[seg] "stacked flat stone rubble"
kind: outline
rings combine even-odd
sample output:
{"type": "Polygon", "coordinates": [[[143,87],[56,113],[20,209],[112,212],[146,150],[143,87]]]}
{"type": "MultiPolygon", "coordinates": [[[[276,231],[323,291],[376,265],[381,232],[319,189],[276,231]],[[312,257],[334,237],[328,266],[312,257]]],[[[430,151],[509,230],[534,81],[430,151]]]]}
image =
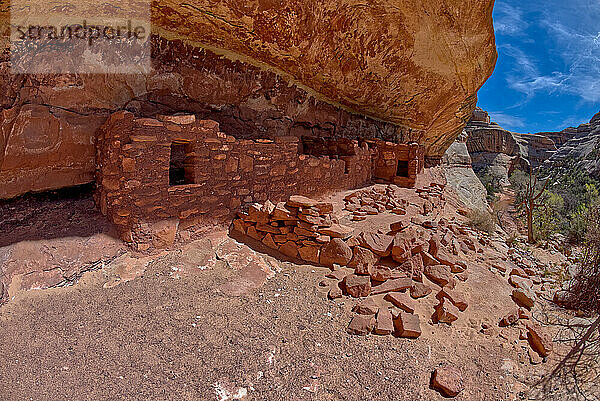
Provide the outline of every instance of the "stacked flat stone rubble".
{"type": "MultiPolygon", "coordinates": [[[[331,271],[326,277],[332,281],[321,283],[329,286],[328,295],[331,300],[345,296],[361,299],[354,309],[355,315],[348,327],[348,333],[363,335],[371,333],[382,335],[393,334],[399,337],[418,338],[421,334],[421,317],[414,311],[418,301],[435,292],[438,302],[430,317],[436,324],[452,324],[469,305],[459,283],[468,280],[467,263],[459,258],[477,253],[481,246],[475,233],[458,223],[435,217],[435,212],[444,207],[443,185],[435,184],[418,192],[423,205],[427,202],[432,206],[423,208],[422,215],[390,224],[389,229],[374,231],[361,231],[339,223],[333,212],[333,204],[293,195],[287,202],[252,204],[247,211],[240,212],[231,227],[232,232],[245,235],[291,258],[317,265],[329,267],[331,271]]],[[[353,192],[346,197],[347,205],[365,204],[375,210],[405,210],[408,204],[394,197],[393,186],[353,192]]]]}

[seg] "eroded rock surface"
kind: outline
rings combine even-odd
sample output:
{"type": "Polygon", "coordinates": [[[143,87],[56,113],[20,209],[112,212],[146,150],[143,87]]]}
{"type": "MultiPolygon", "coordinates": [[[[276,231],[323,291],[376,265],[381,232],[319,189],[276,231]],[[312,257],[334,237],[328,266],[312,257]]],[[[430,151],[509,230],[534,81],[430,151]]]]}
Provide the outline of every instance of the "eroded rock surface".
{"type": "Polygon", "coordinates": [[[571,139],[565,142],[560,148],[544,165],[544,167],[553,168],[559,168],[567,170],[571,170],[574,164],[597,178],[600,177],[600,112],[593,117],[589,123],[583,124],[576,128],[568,128],[559,133],[553,133],[556,135],[575,135],[571,139]]]}

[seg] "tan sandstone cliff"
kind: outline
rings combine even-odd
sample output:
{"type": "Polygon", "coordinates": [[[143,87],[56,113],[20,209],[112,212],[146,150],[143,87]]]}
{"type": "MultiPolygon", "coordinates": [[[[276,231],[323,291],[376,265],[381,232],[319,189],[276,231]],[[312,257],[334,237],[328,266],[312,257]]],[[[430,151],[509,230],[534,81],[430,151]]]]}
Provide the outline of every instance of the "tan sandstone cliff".
{"type": "Polygon", "coordinates": [[[281,135],[309,135],[381,138],[396,141],[417,141],[426,146],[428,158],[439,159],[461,131],[476,104],[476,93],[493,71],[497,56],[492,23],[493,0],[403,0],[360,2],[353,0],[279,0],[219,1],[195,0],[184,3],[162,0],[152,3],[152,46],[153,72],[143,75],[11,75],[8,46],[8,3],[0,3],[0,23],[3,30],[0,63],[0,198],[12,197],[29,191],[38,191],[91,182],[94,175],[94,140],[97,128],[113,110],[126,109],[142,116],[185,111],[218,121],[225,132],[238,137],[271,137],[281,135]]]}

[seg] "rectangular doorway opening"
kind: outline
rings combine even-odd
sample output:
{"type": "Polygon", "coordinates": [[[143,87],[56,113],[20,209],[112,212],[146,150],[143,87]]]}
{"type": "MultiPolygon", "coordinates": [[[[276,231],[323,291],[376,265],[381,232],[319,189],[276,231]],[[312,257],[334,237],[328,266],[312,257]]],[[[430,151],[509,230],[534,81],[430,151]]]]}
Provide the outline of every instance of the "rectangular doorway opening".
{"type": "Polygon", "coordinates": [[[192,161],[193,151],[191,143],[172,143],[171,146],[169,172],[169,185],[172,186],[194,184],[194,173],[192,161]]]}
{"type": "Polygon", "coordinates": [[[396,176],[408,178],[409,176],[409,165],[408,161],[400,161],[399,159],[397,166],[396,176]]]}

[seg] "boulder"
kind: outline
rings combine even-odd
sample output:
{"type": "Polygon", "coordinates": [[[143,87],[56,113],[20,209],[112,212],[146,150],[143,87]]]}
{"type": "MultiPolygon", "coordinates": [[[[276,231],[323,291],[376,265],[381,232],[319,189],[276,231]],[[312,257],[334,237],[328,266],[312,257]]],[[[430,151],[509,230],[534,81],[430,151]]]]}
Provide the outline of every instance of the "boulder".
{"type": "Polygon", "coordinates": [[[379,258],[370,250],[357,245],[358,246],[353,247],[353,254],[352,258],[348,264],[349,267],[355,268],[356,274],[365,275],[370,275],[372,268],[378,260],[379,258]]]}
{"type": "Polygon", "coordinates": [[[409,278],[399,278],[397,279],[392,279],[372,287],[371,292],[374,295],[387,293],[391,292],[404,291],[412,286],[412,280],[409,278]]]}
{"type": "Polygon", "coordinates": [[[422,259],[425,266],[433,266],[442,264],[440,262],[440,261],[427,252],[421,252],[422,259]]]}
{"type": "Polygon", "coordinates": [[[358,314],[367,315],[375,315],[380,307],[375,301],[372,297],[368,297],[355,305],[352,311],[358,314]]]}
{"type": "Polygon", "coordinates": [[[389,256],[390,254],[394,237],[389,235],[377,232],[363,232],[359,238],[361,241],[361,245],[369,249],[379,256],[384,257],[389,256]]]}
{"type": "Polygon", "coordinates": [[[537,324],[531,322],[527,322],[525,326],[527,330],[527,338],[530,345],[532,349],[536,352],[542,357],[546,357],[552,352],[553,348],[553,342],[551,336],[542,327],[537,324]]]}
{"type": "Polygon", "coordinates": [[[316,246],[305,246],[298,248],[298,252],[301,259],[308,262],[315,263],[319,263],[320,261],[319,252],[320,254],[320,247],[316,246]]]}
{"type": "Polygon", "coordinates": [[[345,277],[343,282],[343,286],[347,294],[351,296],[356,298],[367,297],[371,292],[371,282],[369,276],[359,276],[355,274],[350,274],[345,277]]]}
{"type": "Polygon", "coordinates": [[[328,244],[324,245],[321,250],[320,257],[320,262],[322,265],[331,267],[335,264],[346,266],[350,261],[352,259],[353,253],[351,249],[343,240],[338,238],[333,238],[328,244]]]}
{"type": "Polygon", "coordinates": [[[450,324],[458,319],[459,315],[459,309],[450,302],[446,302],[442,299],[439,304],[435,307],[435,311],[433,317],[433,321],[436,323],[443,323],[450,324]]]}
{"type": "Polygon", "coordinates": [[[420,320],[419,315],[400,312],[394,320],[395,336],[402,338],[418,338],[422,333],[420,325],[420,320]]]}
{"type": "Polygon", "coordinates": [[[376,320],[374,315],[355,315],[352,319],[347,329],[348,334],[361,335],[366,335],[370,333],[373,329],[375,325],[376,320]]]}
{"type": "Polygon", "coordinates": [[[249,206],[248,211],[248,216],[247,220],[256,223],[261,223],[265,224],[269,223],[270,217],[268,212],[263,209],[263,205],[256,203],[254,203],[249,206]]]}
{"type": "Polygon", "coordinates": [[[462,312],[466,310],[468,306],[466,299],[464,294],[456,290],[453,290],[445,287],[438,293],[437,298],[441,300],[444,298],[448,300],[462,312]]]}
{"type": "Polygon", "coordinates": [[[411,251],[411,245],[409,241],[405,238],[406,234],[404,233],[399,233],[395,235],[393,242],[391,253],[393,260],[399,263],[403,263],[406,261],[412,256],[411,251]]]}
{"type": "Polygon", "coordinates": [[[298,247],[296,243],[291,241],[288,241],[279,247],[279,251],[283,254],[293,259],[298,257],[298,247]]]}
{"type": "Polygon", "coordinates": [[[318,202],[312,199],[302,196],[296,195],[292,195],[286,203],[286,206],[294,208],[310,208],[315,206],[319,203],[318,202]]]}
{"type": "Polygon", "coordinates": [[[515,289],[512,293],[512,297],[516,304],[527,309],[531,309],[534,305],[536,299],[536,295],[532,290],[526,289],[515,289]]]}
{"type": "Polygon", "coordinates": [[[147,241],[151,242],[153,247],[157,249],[166,248],[174,244],[179,226],[179,219],[175,218],[171,219],[167,219],[149,223],[141,222],[135,224],[132,230],[133,234],[133,241],[137,243],[143,243],[147,241]]]}
{"type": "Polygon", "coordinates": [[[347,272],[341,269],[335,269],[326,275],[327,278],[330,278],[335,279],[339,281],[343,280],[348,274],[347,272]]]}
{"type": "Polygon", "coordinates": [[[288,208],[284,202],[278,202],[274,209],[272,213],[271,218],[276,221],[296,221],[297,210],[293,208],[289,207],[288,208]]]}
{"type": "Polygon", "coordinates": [[[391,278],[392,274],[392,272],[390,268],[386,266],[377,265],[373,267],[370,275],[372,280],[378,282],[383,282],[391,278]]]}
{"type": "Polygon", "coordinates": [[[391,334],[394,330],[394,325],[392,315],[390,311],[387,307],[382,307],[378,309],[376,320],[376,325],[373,333],[380,335],[387,335],[391,334]]]}
{"type": "Polygon", "coordinates": [[[257,231],[255,226],[249,226],[247,230],[247,235],[252,238],[258,241],[262,241],[265,235],[264,233],[260,232],[257,231]]]}
{"type": "Polygon", "coordinates": [[[509,277],[509,283],[514,287],[520,289],[527,290],[531,290],[533,286],[533,281],[528,278],[524,278],[519,276],[513,275],[509,277]]]}
{"type": "Polygon", "coordinates": [[[411,286],[410,290],[410,294],[412,298],[416,299],[423,298],[427,296],[433,292],[431,291],[433,291],[431,287],[427,285],[422,283],[416,282],[411,286]]]}
{"type": "Polygon", "coordinates": [[[266,234],[262,241],[265,246],[272,249],[278,249],[278,247],[276,243],[274,242],[273,237],[270,233],[268,234],[266,234]]]}
{"type": "Polygon", "coordinates": [[[464,389],[464,383],[461,372],[457,368],[449,366],[435,369],[432,375],[431,383],[432,387],[446,397],[457,397],[464,389]]]}
{"type": "Polygon", "coordinates": [[[342,291],[340,287],[340,282],[335,281],[337,282],[331,284],[328,293],[328,298],[334,300],[334,299],[338,299],[342,297],[342,291]]]}
{"type": "Polygon", "coordinates": [[[518,276],[524,278],[528,278],[529,276],[522,268],[518,267],[515,267],[511,270],[510,275],[511,276],[518,276]]]}
{"type": "Polygon", "coordinates": [[[455,283],[453,276],[449,267],[445,265],[433,265],[431,266],[426,266],[424,269],[424,275],[432,282],[440,286],[440,287],[444,287],[448,285],[453,286],[452,284],[455,283]]]}
{"type": "Polygon", "coordinates": [[[404,293],[397,292],[393,292],[385,295],[384,299],[400,309],[408,313],[413,314],[415,309],[415,302],[408,294],[404,293]]]}
{"type": "Polygon", "coordinates": [[[345,239],[349,238],[354,230],[350,227],[338,224],[334,224],[329,227],[324,227],[319,229],[318,232],[321,234],[330,236],[332,238],[338,238],[345,239]]]}

